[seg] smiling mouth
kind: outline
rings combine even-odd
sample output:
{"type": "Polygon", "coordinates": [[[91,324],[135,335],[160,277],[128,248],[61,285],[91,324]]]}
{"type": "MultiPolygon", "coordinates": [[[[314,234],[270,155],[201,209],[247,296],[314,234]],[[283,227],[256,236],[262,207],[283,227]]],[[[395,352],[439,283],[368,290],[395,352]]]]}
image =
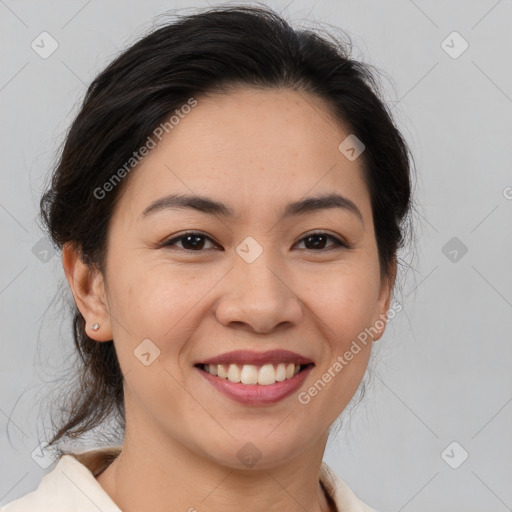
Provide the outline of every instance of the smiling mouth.
{"type": "Polygon", "coordinates": [[[271,385],[277,382],[282,382],[291,379],[299,373],[314,366],[314,363],[304,364],[297,364],[291,363],[266,364],[260,365],[242,364],[229,363],[231,364],[206,364],[200,363],[195,365],[198,369],[221,379],[227,380],[233,383],[237,383],[249,385],[253,385],[257,384],[263,386],[271,385]]]}

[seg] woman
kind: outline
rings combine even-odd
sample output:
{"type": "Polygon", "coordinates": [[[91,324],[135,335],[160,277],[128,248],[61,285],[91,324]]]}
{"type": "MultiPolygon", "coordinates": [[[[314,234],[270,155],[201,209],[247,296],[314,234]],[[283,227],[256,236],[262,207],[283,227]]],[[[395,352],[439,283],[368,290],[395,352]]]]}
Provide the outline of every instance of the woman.
{"type": "Polygon", "coordinates": [[[78,454],[60,450],[56,467],[45,476],[37,490],[5,506],[3,512],[40,511],[129,511],[210,510],[349,512],[372,511],[322,460],[331,426],[359,389],[373,345],[383,334],[397,271],[397,250],[403,243],[404,222],[412,206],[408,149],[377,93],[373,75],[365,65],[351,59],[342,45],[308,31],[296,31],[271,10],[255,5],[212,8],[159,28],[126,50],[95,79],[69,132],[50,187],[41,200],[42,215],[54,242],[62,251],[63,267],[76,304],[73,335],[84,362],[82,384],[70,414],[49,444],[83,435],[115,412],[125,437],[122,445],[78,454]]]}

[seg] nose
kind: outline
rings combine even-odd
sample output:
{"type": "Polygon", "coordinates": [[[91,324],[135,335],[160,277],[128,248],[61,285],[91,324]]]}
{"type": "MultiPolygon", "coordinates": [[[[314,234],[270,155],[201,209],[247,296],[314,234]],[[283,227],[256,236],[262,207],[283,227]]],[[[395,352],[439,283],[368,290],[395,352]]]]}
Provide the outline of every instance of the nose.
{"type": "Polygon", "coordinates": [[[241,329],[258,333],[268,333],[298,325],[303,316],[302,302],[292,288],[288,274],[284,268],[266,256],[266,250],[253,263],[248,263],[241,258],[235,258],[234,267],[228,274],[223,283],[222,293],[216,307],[216,317],[219,322],[228,327],[241,329]]]}

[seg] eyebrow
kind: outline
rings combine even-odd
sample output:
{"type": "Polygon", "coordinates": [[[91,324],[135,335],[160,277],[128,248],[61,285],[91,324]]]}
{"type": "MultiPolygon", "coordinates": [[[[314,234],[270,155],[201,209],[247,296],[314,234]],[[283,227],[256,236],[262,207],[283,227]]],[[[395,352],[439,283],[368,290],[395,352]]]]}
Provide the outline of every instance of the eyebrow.
{"type": "MultiPolygon", "coordinates": [[[[157,212],[169,209],[193,209],[197,211],[212,215],[219,215],[225,217],[235,217],[235,211],[225,204],[205,196],[177,194],[170,194],[156,200],[146,207],[139,217],[140,220],[144,219],[157,212]]],[[[356,215],[364,226],[364,221],[361,212],[353,201],[341,195],[335,193],[306,198],[289,204],[281,211],[280,220],[293,216],[305,214],[321,210],[335,208],[340,208],[351,213],[356,215]]]]}

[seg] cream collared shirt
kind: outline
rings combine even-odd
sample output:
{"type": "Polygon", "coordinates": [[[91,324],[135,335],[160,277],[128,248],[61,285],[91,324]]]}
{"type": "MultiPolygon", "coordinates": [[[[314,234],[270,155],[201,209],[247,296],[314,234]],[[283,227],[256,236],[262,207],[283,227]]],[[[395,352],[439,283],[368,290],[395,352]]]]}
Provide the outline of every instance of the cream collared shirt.
{"type": "MultiPolygon", "coordinates": [[[[96,478],[115,458],[120,452],[121,446],[111,447],[88,451],[80,454],[68,454],[61,456],[54,468],[43,477],[37,489],[1,507],[0,512],[122,512],[98,482],[96,478]]],[[[339,478],[329,467],[326,463],[322,462],[320,480],[328,495],[332,498],[338,512],[376,512],[357,497],[344,481],[339,478]]]]}

